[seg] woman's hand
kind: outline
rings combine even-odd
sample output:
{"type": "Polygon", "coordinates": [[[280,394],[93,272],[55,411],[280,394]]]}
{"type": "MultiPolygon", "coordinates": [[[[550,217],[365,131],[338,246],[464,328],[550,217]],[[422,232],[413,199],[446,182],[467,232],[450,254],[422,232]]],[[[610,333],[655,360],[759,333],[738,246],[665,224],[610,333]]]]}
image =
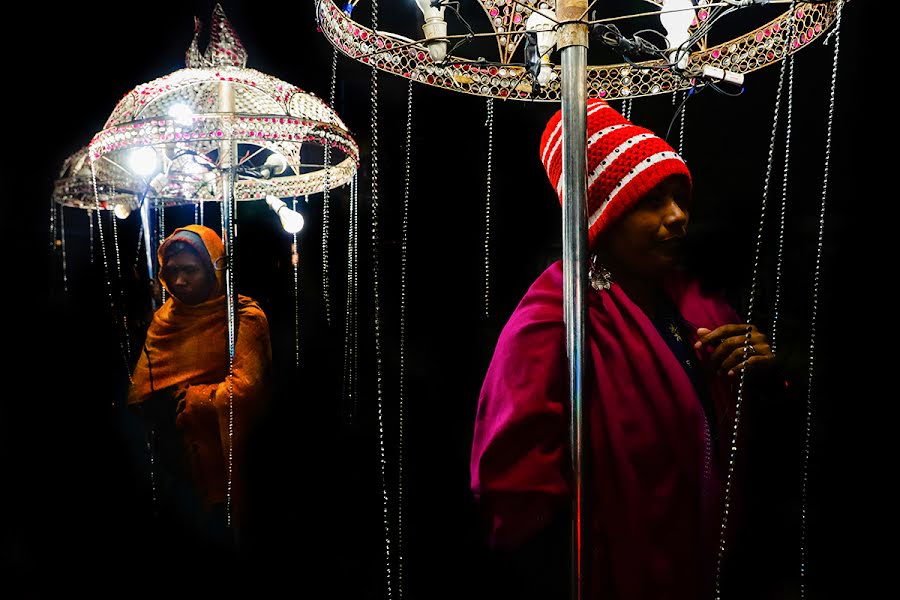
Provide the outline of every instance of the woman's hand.
{"type": "Polygon", "coordinates": [[[732,324],[719,327],[714,330],[700,328],[696,330],[699,340],[694,344],[695,350],[707,345],[715,347],[710,357],[710,364],[714,370],[732,376],[738,375],[742,370],[747,369],[748,373],[770,369],[775,363],[775,356],[772,351],[767,337],[754,326],[749,324],[732,324]]]}

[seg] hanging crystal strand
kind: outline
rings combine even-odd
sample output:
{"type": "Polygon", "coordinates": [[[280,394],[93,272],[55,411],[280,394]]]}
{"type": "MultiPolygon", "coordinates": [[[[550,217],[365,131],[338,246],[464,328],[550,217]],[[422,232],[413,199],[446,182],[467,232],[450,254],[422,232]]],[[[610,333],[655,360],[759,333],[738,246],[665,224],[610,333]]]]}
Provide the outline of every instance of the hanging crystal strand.
{"type": "Polygon", "coordinates": [[[483,308],[485,317],[489,317],[490,267],[490,254],[489,250],[490,246],[490,210],[491,188],[492,162],[493,128],[493,98],[488,98],[486,102],[487,106],[487,116],[485,124],[487,131],[488,144],[487,151],[486,180],[485,215],[484,263],[484,304],[483,308]]]}
{"type": "Polygon", "coordinates": [[[53,258],[54,276],[56,265],[56,258],[61,249],[61,240],[59,231],[61,218],[61,214],[63,205],[55,203],[51,198],[50,203],[50,241],[49,239],[50,248],[53,258]]]}
{"type": "Polygon", "coordinates": [[[350,334],[352,317],[352,255],[353,233],[353,197],[355,185],[355,173],[350,183],[350,192],[348,236],[346,297],[344,331],[344,348],[342,383],[342,415],[346,420],[348,426],[351,422],[349,407],[351,395],[350,376],[350,356],[352,351],[350,334]]]}
{"type": "Polygon", "coordinates": [[[332,64],[332,68],[330,88],[330,106],[333,110],[335,108],[336,96],[337,64],[338,54],[337,48],[333,47],[332,64]]]}
{"type": "Polygon", "coordinates": [[[194,224],[200,224],[200,206],[203,202],[199,201],[194,204],[194,224]]]}
{"type": "Polygon", "coordinates": [[[151,429],[147,436],[146,440],[147,454],[149,458],[150,468],[151,499],[154,516],[158,518],[158,501],[156,491],[155,462],[154,450],[152,444],[152,440],[155,430],[151,429]]]}
{"type": "MultiPolygon", "coordinates": [[[[300,262],[299,257],[298,234],[294,232],[291,250],[292,256],[293,275],[294,283],[294,315],[295,365],[299,370],[300,362],[300,317],[299,294],[299,266],[300,262]]],[[[292,205],[292,210],[297,211],[297,199],[294,195],[292,205]]]]}
{"type": "Polygon", "coordinates": [[[67,275],[66,244],[65,229],[65,205],[60,205],[60,235],[62,258],[63,284],[64,293],[68,294],[67,275]]]}
{"type": "Polygon", "coordinates": [[[204,218],[205,202],[201,200],[198,204],[199,204],[199,219],[198,224],[200,225],[204,225],[204,218]]]}
{"type": "MultiPolygon", "coordinates": [[[[679,155],[683,156],[684,145],[685,125],[685,121],[686,105],[684,105],[681,110],[680,117],[680,133],[679,142],[677,150],[679,155]]],[[[672,106],[676,108],[679,104],[679,101],[682,97],[683,92],[677,90],[672,93],[672,106]]]]}
{"type": "Polygon", "coordinates": [[[632,99],[628,98],[628,99],[623,100],[622,107],[622,114],[627,120],[631,121],[632,103],[632,99]]]}
{"type": "Polygon", "coordinates": [[[779,313],[784,240],[786,223],[790,154],[792,123],[792,101],[794,85],[794,55],[790,55],[786,60],[788,64],[787,115],[786,120],[786,135],[784,149],[785,154],[784,159],[782,187],[782,197],[778,246],[776,274],[775,296],[773,306],[773,315],[770,338],[772,354],[777,354],[777,329],[779,321],[779,313]]]}
{"type": "Polygon", "coordinates": [[[93,222],[94,214],[94,209],[88,209],[87,211],[89,222],[89,254],[90,264],[93,265],[94,263],[94,220],[93,222]]]}
{"type": "Polygon", "coordinates": [[[672,92],[671,99],[671,103],[673,108],[678,106],[678,101],[680,97],[681,93],[680,91],[676,89],[672,92]]]}
{"type": "MultiPolygon", "coordinates": [[[[165,224],[165,206],[162,203],[157,210],[158,228],[158,237],[157,239],[158,243],[157,247],[161,246],[166,237],[165,224]]],[[[165,303],[167,294],[166,290],[164,286],[160,286],[162,304],[165,303]]],[[[162,269],[162,265],[159,265],[160,272],[162,269]]]]}
{"type": "Polygon", "coordinates": [[[835,42],[826,143],[821,206],[819,221],[819,229],[812,299],[812,310],[810,336],[805,428],[801,491],[801,531],[800,554],[800,582],[801,600],[806,598],[806,556],[808,485],[812,419],[812,399],[816,326],[816,320],[818,309],[818,298],[820,287],[821,263],[824,239],[826,206],[832,137],[832,129],[836,100],[836,84],[839,54],[841,19],[844,3],[840,2],[837,8],[837,22],[833,33],[835,42]]]}
{"type": "MultiPolygon", "coordinates": [[[[221,216],[225,263],[224,268],[228,346],[228,440],[226,503],[226,521],[228,528],[232,527],[233,510],[234,464],[234,370],[237,327],[237,297],[235,277],[235,241],[237,225],[237,201],[235,190],[239,149],[238,142],[230,135],[220,144],[219,157],[222,173],[220,181],[222,203],[220,212],[221,216]]],[[[235,90],[231,83],[221,82],[218,90],[219,102],[219,110],[226,113],[235,113],[235,90]]]]}
{"type": "Polygon", "coordinates": [[[49,221],[49,243],[51,252],[56,252],[57,230],[57,211],[56,204],[51,198],[50,202],[49,221]]]}
{"type": "Polygon", "coordinates": [[[400,346],[400,367],[398,401],[398,453],[397,536],[397,596],[402,599],[403,595],[403,564],[404,500],[403,496],[404,482],[403,478],[404,454],[404,402],[406,371],[406,288],[409,204],[410,195],[412,126],[412,116],[413,82],[409,79],[407,101],[406,146],[405,151],[404,202],[402,224],[401,259],[400,346]]]}
{"type": "Polygon", "coordinates": [[[353,353],[352,357],[353,385],[352,411],[354,416],[359,415],[359,393],[358,384],[359,362],[359,302],[358,298],[359,290],[359,223],[360,217],[359,182],[357,178],[355,188],[354,198],[353,227],[353,270],[352,274],[353,282],[353,328],[352,332],[353,338],[353,353]]]}
{"type": "Polygon", "coordinates": [[[325,188],[322,195],[322,278],[323,300],[325,309],[326,323],[330,328],[331,322],[331,306],[329,286],[329,258],[330,202],[330,187],[331,183],[330,172],[331,146],[326,143],[324,151],[324,168],[325,172],[324,183],[325,188]]]}
{"type": "MultiPolygon", "coordinates": [[[[104,274],[106,282],[106,288],[113,323],[118,324],[117,312],[113,295],[112,286],[103,231],[99,197],[95,164],[93,156],[91,156],[91,174],[92,184],[97,215],[97,223],[99,235],[104,274]]],[[[120,334],[118,339],[126,373],[130,382],[132,382],[130,361],[124,340],[120,334]]],[[[115,399],[112,399],[112,406],[115,407],[115,399]]]]}
{"type": "MultiPolygon", "coordinates": [[[[786,60],[789,52],[794,20],[794,1],[791,8],[785,41],[783,59],[779,78],[770,144],[767,169],[761,206],[756,242],[751,287],[746,322],[751,323],[757,289],[760,259],[767,204],[769,186],[771,175],[779,115],[786,70],[786,60]]],[[[723,559],[725,554],[727,537],[727,527],[730,510],[731,492],[736,454],[746,370],[741,368],[734,414],[728,468],[725,486],[723,508],[721,517],[715,577],[715,599],[721,600],[721,579],[723,559]]],[[[751,331],[747,330],[743,351],[743,361],[747,360],[749,353],[751,331]]]]}
{"type": "Polygon", "coordinates": [[[347,301],[345,325],[344,352],[344,412],[348,425],[352,425],[355,419],[357,399],[357,365],[358,347],[357,324],[357,293],[358,285],[356,264],[358,256],[357,252],[358,242],[358,175],[354,173],[350,186],[350,205],[348,245],[347,292],[347,301]]]}
{"type": "MultiPolygon", "coordinates": [[[[322,251],[322,280],[323,298],[327,324],[331,326],[331,307],[329,277],[330,264],[329,255],[330,207],[330,197],[331,179],[330,175],[331,149],[330,144],[326,143],[324,149],[325,188],[323,192],[322,251]]],[[[330,91],[330,106],[334,109],[336,93],[337,59],[337,49],[333,48],[332,71],[330,91]]]]}
{"type": "Polygon", "coordinates": [[[128,314],[124,291],[125,285],[123,281],[120,263],[120,253],[118,237],[118,223],[111,210],[110,213],[110,224],[114,245],[114,256],[116,269],[117,279],[119,283],[119,292],[120,306],[122,313],[122,320],[125,342],[126,360],[129,367],[129,381],[133,381],[131,377],[131,369],[130,365],[134,364],[133,358],[131,354],[131,342],[128,324],[128,314]]]}
{"type": "MultiPolygon", "coordinates": [[[[378,152],[378,70],[373,59],[371,77],[371,125],[372,143],[371,154],[372,250],[371,257],[373,278],[374,300],[373,310],[375,335],[377,410],[379,437],[380,466],[385,544],[386,587],[388,600],[392,599],[391,548],[391,540],[389,516],[386,471],[387,467],[384,422],[383,380],[381,338],[381,314],[379,288],[380,284],[379,273],[379,237],[380,225],[379,221],[378,152]]],[[[372,0],[372,29],[378,31],[378,1],[372,0]]]]}

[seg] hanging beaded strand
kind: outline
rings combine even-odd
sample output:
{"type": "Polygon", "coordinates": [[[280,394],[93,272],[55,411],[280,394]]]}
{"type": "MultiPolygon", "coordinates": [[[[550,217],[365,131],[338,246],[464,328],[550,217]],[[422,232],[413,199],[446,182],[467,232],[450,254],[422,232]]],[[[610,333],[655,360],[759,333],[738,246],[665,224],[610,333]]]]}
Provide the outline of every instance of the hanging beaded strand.
{"type": "Polygon", "coordinates": [[[397,556],[397,582],[398,598],[403,598],[403,565],[404,499],[403,495],[404,483],[403,474],[404,458],[404,402],[406,371],[406,306],[408,239],[409,205],[410,199],[411,164],[413,83],[411,79],[408,84],[407,107],[404,189],[404,199],[402,223],[401,254],[400,318],[400,367],[398,401],[398,463],[397,528],[397,556]]]}
{"type": "MultiPolygon", "coordinates": [[[[820,287],[821,263],[825,229],[825,218],[833,124],[836,100],[836,86],[839,52],[841,20],[844,2],[840,2],[838,6],[837,22],[833,34],[835,42],[830,95],[830,103],[828,119],[821,205],[815,270],[814,274],[809,352],[804,449],[802,465],[801,500],[800,582],[801,600],[806,599],[806,552],[808,488],[809,467],[812,421],[812,391],[813,387],[816,320],[818,309],[818,299],[820,287]]],[[[830,41],[826,38],[826,44],[830,41]]]]}
{"type": "Polygon", "coordinates": [[[487,153],[486,176],[485,221],[484,258],[484,304],[483,308],[485,317],[489,317],[490,299],[490,212],[491,188],[492,162],[493,130],[493,114],[494,107],[493,102],[493,98],[486,99],[487,115],[485,125],[487,129],[487,153]]]}
{"type": "Polygon", "coordinates": [[[353,339],[353,350],[351,366],[352,370],[352,390],[353,394],[351,410],[354,418],[359,414],[359,392],[358,385],[359,363],[359,302],[358,298],[359,292],[359,230],[360,212],[359,191],[360,187],[358,175],[354,175],[353,220],[353,241],[352,254],[353,269],[352,274],[353,284],[352,295],[353,311],[352,333],[353,339]]]}
{"type": "MultiPolygon", "coordinates": [[[[715,577],[715,600],[721,600],[722,566],[726,548],[728,519],[730,514],[731,492],[736,454],[746,370],[741,368],[734,414],[727,475],[725,484],[723,508],[721,517],[715,577]]],[[[786,65],[786,61],[782,61],[781,72],[778,85],[770,145],[767,171],[765,180],[755,247],[753,270],[746,322],[752,322],[752,318],[758,283],[759,266],[766,213],[768,194],[781,101],[786,65]]],[[[785,38],[784,54],[786,58],[789,52],[794,13],[793,4],[789,19],[788,34],[785,38]]],[[[749,355],[751,332],[748,328],[745,338],[742,361],[746,361],[749,355]]]]}
{"type": "MultiPolygon", "coordinates": [[[[106,282],[106,289],[110,307],[111,317],[114,324],[119,324],[112,288],[112,285],[103,231],[102,222],[100,211],[100,203],[94,159],[92,155],[90,164],[92,184],[97,215],[98,216],[97,223],[99,234],[104,275],[106,282]]],[[[122,335],[120,333],[118,341],[126,373],[130,383],[132,378],[129,354],[122,335]]],[[[114,398],[111,403],[114,408],[116,403],[114,398]]]]}
{"type": "Polygon", "coordinates": [[[62,264],[63,286],[64,293],[68,294],[68,288],[66,247],[65,224],[65,206],[60,204],[60,212],[59,216],[60,224],[60,241],[62,257],[62,264]]]}
{"type": "MultiPolygon", "coordinates": [[[[380,468],[385,546],[386,592],[388,600],[393,597],[391,565],[391,544],[386,471],[387,467],[384,423],[383,380],[381,338],[381,317],[379,287],[379,228],[378,147],[378,72],[376,61],[372,61],[371,82],[371,126],[372,144],[371,153],[372,251],[371,255],[373,278],[373,307],[375,342],[377,410],[379,437],[380,468]]],[[[372,0],[372,29],[378,31],[378,1],[372,0]]]]}
{"type": "MultiPolygon", "coordinates": [[[[326,323],[331,326],[331,307],[329,277],[329,241],[330,219],[330,192],[331,182],[330,175],[331,147],[327,142],[324,147],[325,188],[323,192],[322,251],[322,286],[326,317],[326,323]]],[[[330,107],[334,109],[336,94],[337,60],[337,49],[334,47],[332,59],[332,72],[330,90],[330,107]]]]}
{"type": "MultiPolygon", "coordinates": [[[[291,256],[293,271],[294,313],[294,330],[295,352],[295,365],[299,370],[300,362],[300,317],[299,294],[299,268],[300,262],[298,240],[298,233],[295,232],[292,237],[291,256]]],[[[297,199],[295,195],[292,204],[292,210],[297,211],[297,199]]]]}
{"type": "MultiPolygon", "coordinates": [[[[237,223],[237,200],[235,194],[235,183],[239,159],[238,152],[238,143],[232,138],[223,142],[220,148],[220,160],[222,167],[226,169],[221,180],[222,202],[220,213],[222,226],[221,232],[224,246],[226,311],[228,342],[228,443],[226,505],[226,524],[231,529],[233,516],[234,418],[234,362],[237,328],[235,266],[235,242],[237,223]]],[[[220,110],[234,113],[234,96],[230,86],[220,88],[220,110]]]]}
{"type": "Polygon", "coordinates": [[[200,224],[200,209],[201,201],[199,201],[194,204],[194,224],[200,224]]]}
{"type": "Polygon", "coordinates": [[[777,258],[775,294],[773,305],[773,315],[770,338],[772,353],[777,354],[777,336],[779,320],[779,314],[783,260],[783,252],[786,223],[791,137],[792,139],[792,102],[794,86],[794,54],[785,59],[788,63],[788,82],[785,148],[782,185],[782,197],[777,258]]]}
{"type": "MultiPolygon", "coordinates": [[[[679,141],[677,150],[679,155],[683,158],[685,129],[685,123],[686,103],[681,108],[681,112],[679,116],[680,122],[680,130],[679,141]]],[[[672,94],[672,106],[675,107],[679,106],[679,101],[682,97],[682,94],[687,93],[676,90],[672,94]]]]}
{"type": "Polygon", "coordinates": [[[88,209],[87,213],[89,221],[89,256],[90,264],[93,265],[94,263],[94,246],[95,242],[94,237],[94,209],[88,209]]]}
{"type": "Polygon", "coordinates": [[[358,347],[357,324],[357,290],[358,286],[356,264],[357,259],[358,233],[358,206],[357,202],[358,186],[358,175],[354,173],[350,186],[350,207],[348,241],[347,294],[344,345],[344,412],[347,424],[353,425],[356,412],[357,392],[356,383],[358,347]]]}
{"type": "MultiPolygon", "coordinates": [[[[165,221],[165,208],[161,203],[157,210],[158,232],[158,238],[157,236],[158,243],[157,248],[162,245],[166,238],[165,221]]],[[[160,286],[161,298],[162,303],[165,303],[167,295],[166,290],[164,286],[160,286]]],[[[162,270],[162,265],[159,265],[158,269],[162,270]]]]}
{"type": "Polygon", "coordinates": [[[128,313],[124,290],[125,284],[122,277],[118,230],[118,221],[110,210],[110,227],[112,234],[114,245],[114,260],[116,268],[117,279],[119,282],[119,294],[120,306],[122,313],[122,320],[125,343],[126,360],[128,365],[129,381],[132,381],[130,365],[134,362],[131,353],[131,342],[128,323],[128,313]]]}
{"type": "Polygon", "coordinates": [[[329,240],[330,218],[330,169],[331,149],[327,142],[324,149],[324,165],[325,175],[324,182],[325,188],[322,195],[322,280],[323,300],[327,325],[331,326],[331,314],[329,282],[329,240]]]}
{"type": "Polygon", "coordinates": [[[49,208],[50,206],[49,215],[49,242],[51,253],[56,251],[58,235],[57,234],[57,206],[51,197],[49,208]]]}

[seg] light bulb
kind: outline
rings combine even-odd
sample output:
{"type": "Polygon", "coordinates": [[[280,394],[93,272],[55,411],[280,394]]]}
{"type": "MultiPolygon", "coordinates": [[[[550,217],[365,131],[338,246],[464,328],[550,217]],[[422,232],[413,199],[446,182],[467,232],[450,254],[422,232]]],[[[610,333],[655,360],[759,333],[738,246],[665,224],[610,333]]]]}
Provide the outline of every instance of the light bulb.
{"type": "Polygon", "coordinates": [[[299,232],[304,227],[304,218],[297,212],[288,208],[286,204],[281,199],[270,195],[266,197],[266,202],[271,209],[277,214],[281,221],[282,226],[285,231],[292,234],[299,232]]]}
{"type": "Polygon", "coordinates": [[[274,175],[281,175],[286,171],[288,164],[287,159],[281,154],[273,151],[266,159],[263,166],[263,177],[267,179],[274,175]]]}
{"type": "Polygon", "coordinates": [[[131,214],[132,210],[130,206],[126,204],[116,204],[114,208],[114,213],[116,217],[123,220],[128,218],[131,214]]]}
{"type": "Polygon", "coordinates": [[[544,86],[548,85],[552,78],[553,72],[552,67],[548,64],[542,62],[539,73],[537,79],[540,86],[544,86]]]}
{"type": "Polygon", "coordinates": [[[193,112],[189,106],[179,103],[171,106],[168,111],[168,116],[174,119],[176,123],[186,126],[189,126],[193,124],[193,112]]]}
{"type": "Polygon", "coordinates": [[[553,48],[557,41],[557,33],[554,28],[556,19],[555,11],[549,8],[545,8],[540,10],[534,10],[526,20],[526,31],[537,31],[537,40],[538,50],[543,62],[546,56],[549,63],[549,53],[553,48]]]}
{"type": "Polygon", "coordinates": [[[144,146],[136,148],[130,152],[128,160],[130,168],[137,174],[145,177],[155,172],[158,162],[157,155],[154,149],[148,146],[144,146]]]}
{"type": "MultiPolygon", "coordinates": [[[[664,0],[660,15],[660,20],[666,31],[666,37],[669,48],[678,48],[690,38],[690,28],[696,16],[691,0],[664,0]],[[664,12],[677,9],[686,9],[675,12],[664,12]]],[[[689,48],[670,52],[669,57],[670,62],[676,63],[680,69],[686,69],[689,55],[689,48]]]]}
{"type": "Polygon", "coordinates": [[[446,38],[447,32],[447,24],[444,18],[445,6],[434,7],[431,0],[416,0],[416,3],[425,18],[425,22],[422,29],[426,39],[426,45],[433,61],[437,62],[441,62],[446,58],[448,42],[446,38]]]}

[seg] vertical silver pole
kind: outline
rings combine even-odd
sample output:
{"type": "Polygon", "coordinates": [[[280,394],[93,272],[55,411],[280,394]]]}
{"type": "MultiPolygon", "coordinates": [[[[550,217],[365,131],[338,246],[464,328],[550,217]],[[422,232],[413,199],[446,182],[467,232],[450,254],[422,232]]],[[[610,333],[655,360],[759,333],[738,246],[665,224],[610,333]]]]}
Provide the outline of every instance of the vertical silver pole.
{"type": "Polygon", "coordinates": [[[569,373],[570,407],[570,442],[572,469],[572,526],[571,596],[575,600],[585,598],[584,579],[584,525],[589,521],[584,502],[583,444],[584,434],[583,409],[584,324],[585,311],[584,303],[588,273],[586,191],[587,185],[586,162],[586,79],[588,28],[580,20],[587,11],[587,0],[560,0],[557,15],[561,23],[558,46],[561,50],[563,198],[563,223],[564,317],[566,328],[566,343],[569,373]]]}
{"type": "MultiPolygon", "coordinates": [[[[150,190],[148,189],[145,193],[140,208],[142,233],[144,238],[145,254],[148,271],[149,282],[152,284],[155,275],[153,265],[153,247],[151,241],[151,233],[150,210],[149,206],[151,201],[148,197],[150,190]]],[[[155,311],[159,306],[159,302],[156,294],[152,294],[151,301],[152,309],[155,311]]]]}

